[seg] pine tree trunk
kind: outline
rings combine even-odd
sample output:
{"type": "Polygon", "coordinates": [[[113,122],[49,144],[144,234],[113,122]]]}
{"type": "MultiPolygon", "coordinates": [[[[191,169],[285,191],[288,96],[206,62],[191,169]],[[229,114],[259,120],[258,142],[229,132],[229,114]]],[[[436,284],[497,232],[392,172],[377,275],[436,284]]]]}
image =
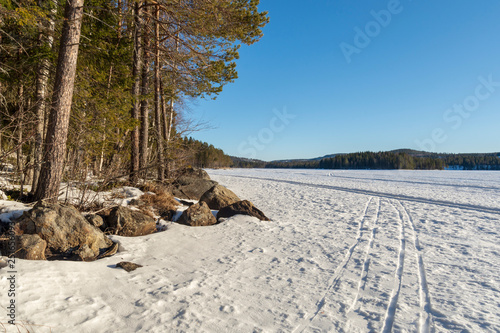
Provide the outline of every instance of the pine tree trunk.
{"type": "MultiPolygon", "coordinates": [[[[141,29],[141,11],[139,3],[135,3],[134,10],[135,21],[134,34],[133,69],[133,84],[132,88],[133,104],[131,112],[131,116],[135,121],[139,122],[140,112],[140,102],[139,98],[140,92],[140,77],[142,62],[142,56],[141,45],[142,41],[140,29],[141,29]]],[[[131,155],[130,180],[133,184],[137,183],[139,174],[139,126],[136,124],[131,133],[131,155]]]]}
{"type": "MultiPolygon", "coordinates": [[[[145,27],[143,30],[143,58],[144,62],[142,67],[141,88],[140,119],[141,122],[140,127],[140,136],[139,159],[139,168],[143,171],[147,167],[148,161],[148,148],[149,132],[148,134],[149,126],[149,107],[148,103],[149,81],[149,47],[150,45],[148,35],[145,27]]],[[[147,173],[148,172],[142,171],[144,178],[147,173]]]]}
{"type": "Polygon", "coordinates": [[[67,0],[65,8],[64,21],[62,32],[51,107],[44,149],[44,159],[41,169],[37,188],[35,194],[35,200],[46,200],[52,202],[57,202],[60,184],[62,177],[66,152],[66,146],[75,77],[83,11],[84,0],[67,0]]]}
{"type": "MultiPolygon", "coordinates": [[[[43,150],[42,146],[44,134],[44,120],[45,114],[47,89],[49,77],[50,63],[49,59],[45,57],[41,59],[37,70],[36,93],[36,102],[34,111],[36,119],[35,127],[36,129],[34,147],[34,164],[33,171],[32,192],[34,192],[37,186],[42,160],[42,156],[43,150]]],[[[40,45],[44,46],[48,49],[51,50],[53,46],[55,23],[54,18],[57,13],[57,1],[49,0],[48,2],[51,7],[51,13],[48,17],[48,29],[46,37],[41,31],[39,35],[39,41],[40,45]]]]}
{"type": "Polygon", "coordinates": [[[164,180],[164,158],[162,130],[161,105],[160,76],[160,55],[159,42],[160,38],[159,27],[159,6],[156,6],[155,9],[155,54],[154,77],[154,84],[155,92],[154,96],[155,110],[155,123],[157,143],[157,172],[158,170],[157,180],[163,182],[164,180]]]}

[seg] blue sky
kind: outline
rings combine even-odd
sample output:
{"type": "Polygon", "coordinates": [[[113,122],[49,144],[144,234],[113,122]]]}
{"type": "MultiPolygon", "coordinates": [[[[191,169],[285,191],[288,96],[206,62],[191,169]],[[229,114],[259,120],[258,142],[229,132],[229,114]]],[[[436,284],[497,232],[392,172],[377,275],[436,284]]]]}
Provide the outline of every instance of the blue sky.
{"type": "Polygon", "coordinates": [[[319,157],[327,154],[363,151],[381,151],[404,148],[443,152],[500,152],[500,19],[500,2],[496,0],[442,0],[438,1],[396,0],[359,1],[347,0],[262,0],[259,9],[269,11],[270,22],[264,29],[264,37],[256,44],[242,47],[238,64],[239,79],[228,85],[216,100],[198,100],[190,106],[189,116],[209,122],[214,129],[194,133],[193,137],[210,143],[231,155],[268,160],[319,157]]]}

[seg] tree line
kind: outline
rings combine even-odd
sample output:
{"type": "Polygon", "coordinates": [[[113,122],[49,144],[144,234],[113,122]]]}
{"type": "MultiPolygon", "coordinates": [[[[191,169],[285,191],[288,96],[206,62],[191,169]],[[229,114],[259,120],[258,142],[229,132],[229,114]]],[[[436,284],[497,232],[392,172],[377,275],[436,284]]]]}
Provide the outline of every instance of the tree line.
{"type": "Polygon", "coordinates": [[[227,158],[210,145],[186,141],[186,135],[197,128],[183,113],[187,101],[198,98],[215,98],[227,84],[237,79],[236,62],[240,45],[252,45],[262,37],[262,29],[268,21],[267,13],[258,10],[259,0],[70,0],[63,3],[58,0],[0,0],[0,162],[14,160],[21,184],[30,184],[36,200],[56,200],[61,180],[84,179],[90,174],[97,176],[127,176],[132,184],[149,177],[164,183],[182,164],[193,162],[203,165],[227,165],[227,158]]]}
{"type": "Polygon", "coordinates": [[[382,152],[362,152],[346,154],[339,154],[335,156],[321,159],[280,161],[267,162],[233,157],[233,163],[235,167],[246,168],[289,168],[312,169],[390,169],[427,170],[440,170],[447,169],[470,170],[500,170],[500,153],[484,154],[440,154],[406,150],[398,150],[400,151],[382,152]]]}

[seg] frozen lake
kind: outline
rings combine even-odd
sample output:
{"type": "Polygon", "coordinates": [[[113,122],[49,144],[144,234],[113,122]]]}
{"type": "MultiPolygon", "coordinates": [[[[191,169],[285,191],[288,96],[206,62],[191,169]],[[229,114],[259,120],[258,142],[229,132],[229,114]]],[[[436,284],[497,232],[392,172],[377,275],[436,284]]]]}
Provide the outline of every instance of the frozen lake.
{"type": "Polygon", "coordinates": [[[500,173],[490,172],[295,170],[211,170],[211,176],[244,197],[249,197],[270,216],[277,225],[268,236],[273,240],[264,251],[278,260],[268,271],[278,290],[278,281],[287,281],[286,275],[290,275],[289,285],[280,287],[281,304],[295,304],[299,311],[282,311],[295,318],[285,330],[306,331],[378,331],[457,331],[461,332],[500,331],[500,173]]]}
{"type": "MultiPolygon", "coordinates": [[[[254,218],[238,216],[212,227],[194,228],[171,223],[166,231],[143,237],[131,238],[112,236],[121,245],[117,255],[91,263],[19,261],[18,318],[38,332],[371,332],[499,332],[500,325],[500,172],[289,170],[236,169],[232,170],[208,170],[211,177],[232,190],[242,199],[249,199],[270,218],[272,222],[261,222],[254,218]],[[126,260],[145,266],[130,273],[114,268],[115,263],[126,260]]],[[[7,289],[6,274],[1,274],[0,289],[7,289]]],[[[2,305],[7,296],[2,292],[2,305]]]]}

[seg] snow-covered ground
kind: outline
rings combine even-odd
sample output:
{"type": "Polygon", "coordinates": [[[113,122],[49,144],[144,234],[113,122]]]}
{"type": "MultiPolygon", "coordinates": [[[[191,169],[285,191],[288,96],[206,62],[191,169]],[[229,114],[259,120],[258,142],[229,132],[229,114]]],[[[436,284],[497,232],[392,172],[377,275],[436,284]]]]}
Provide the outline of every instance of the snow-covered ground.
{"type": "MultiPolygon", "coordinates": [[[[208,170],[211,177],[231,189],[242,198],[250,200],[270,218],[272,222],[261,222],[254,218],[237,216],[215,226],[194,228],[169,223],[166,231],[138,238],[112,237],[122,245],[116,256],[89,263],[17,261],[17,320],[31,326],[33,332],[104,332],[388,332],[500,332],[500,172],[424,171],[237,170],[208,170]],[[145,266],[129,273],[113,266],[124,259],[145,266]]],[[[6,270],[0,271],[1,308],[6,308],[8,283],[6,270]]],[[[0,313],[0,322],[6,323],[6,316],[0,313]]]]}

